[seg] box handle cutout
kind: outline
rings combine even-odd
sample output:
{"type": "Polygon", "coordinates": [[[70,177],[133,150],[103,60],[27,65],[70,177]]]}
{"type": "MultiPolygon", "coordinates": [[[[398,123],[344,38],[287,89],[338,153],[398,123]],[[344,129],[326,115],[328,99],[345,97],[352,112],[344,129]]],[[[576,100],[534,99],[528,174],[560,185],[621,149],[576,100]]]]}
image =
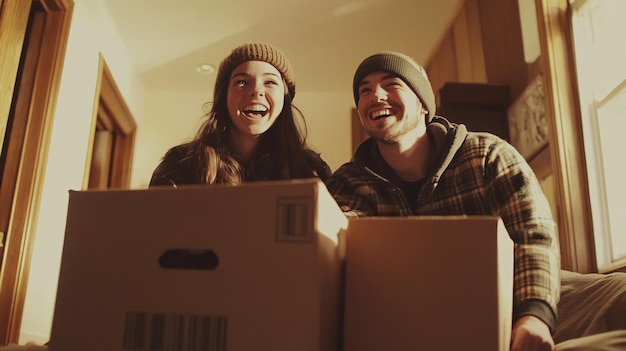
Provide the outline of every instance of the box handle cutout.
{"type": "Polygon", "coordinates": [[[181,269],[204,270],[213,270],[218,266],[219,262],[218,257],[213,250],[191,249],[168,249],[159,258],[159,264],[161,268],[168,269],[181,269]]]}

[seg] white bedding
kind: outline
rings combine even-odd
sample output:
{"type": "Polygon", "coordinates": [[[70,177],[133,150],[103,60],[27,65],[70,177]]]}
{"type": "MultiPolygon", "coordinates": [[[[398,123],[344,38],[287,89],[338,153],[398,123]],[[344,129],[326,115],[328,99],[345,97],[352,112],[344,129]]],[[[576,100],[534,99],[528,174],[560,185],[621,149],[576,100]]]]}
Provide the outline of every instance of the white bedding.
{"type": "Polygon", "coordinates": [[[557,351],[609,351],[626,350],[626,273],[596,274],[582,274],[566,271],[561,271],[561,296],[558,306],[558,317],[554,335],[557,351]]]}

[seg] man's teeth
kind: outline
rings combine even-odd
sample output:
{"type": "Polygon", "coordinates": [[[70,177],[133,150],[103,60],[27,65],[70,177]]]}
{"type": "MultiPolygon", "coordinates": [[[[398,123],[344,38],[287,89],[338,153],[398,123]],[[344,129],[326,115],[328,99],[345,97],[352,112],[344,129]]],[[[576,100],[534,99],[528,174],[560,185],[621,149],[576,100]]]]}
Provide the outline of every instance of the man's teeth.
{"type": "Polygon", "coordinates": [[[377,111],[372,114],[372,118],[375,120],[385,117],[387,117],[391,115],[391,111],[388,109],[383,110],[377,111]]]}

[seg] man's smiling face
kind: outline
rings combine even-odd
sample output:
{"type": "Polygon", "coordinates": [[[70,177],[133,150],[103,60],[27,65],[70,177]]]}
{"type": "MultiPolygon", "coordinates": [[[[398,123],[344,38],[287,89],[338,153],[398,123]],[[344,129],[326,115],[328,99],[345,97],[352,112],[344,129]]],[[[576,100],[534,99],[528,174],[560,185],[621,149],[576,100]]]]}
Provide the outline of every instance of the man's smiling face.
{"type": "Polygon", "coordinates": [[[379,141],[390,143],[396,142],[404,135],[417,127],[421,123],[425,123],[425,110],[417,94],[400,78],[387,72],[375,72],[366,76],[359,84],[358,93],[359,98],[357,107],[362,125],[369,135],[379,141]]]}

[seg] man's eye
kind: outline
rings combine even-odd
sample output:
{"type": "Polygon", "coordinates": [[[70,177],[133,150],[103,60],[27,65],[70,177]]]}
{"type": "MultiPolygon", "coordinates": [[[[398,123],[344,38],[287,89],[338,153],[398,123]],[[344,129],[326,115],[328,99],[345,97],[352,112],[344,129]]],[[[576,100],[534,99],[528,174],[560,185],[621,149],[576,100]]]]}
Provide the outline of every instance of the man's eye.
{"type": "Polygon", "coordinates": [[[371,91],[372,90],[368,88],[364,88],[359,91],[359,95],[363,95],[371,91]]]}

